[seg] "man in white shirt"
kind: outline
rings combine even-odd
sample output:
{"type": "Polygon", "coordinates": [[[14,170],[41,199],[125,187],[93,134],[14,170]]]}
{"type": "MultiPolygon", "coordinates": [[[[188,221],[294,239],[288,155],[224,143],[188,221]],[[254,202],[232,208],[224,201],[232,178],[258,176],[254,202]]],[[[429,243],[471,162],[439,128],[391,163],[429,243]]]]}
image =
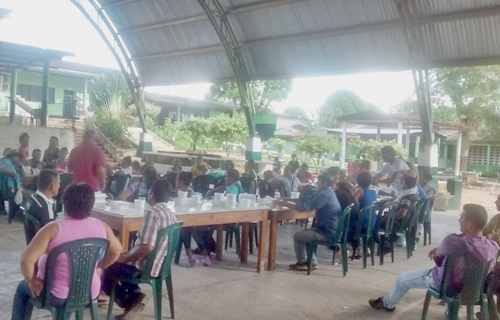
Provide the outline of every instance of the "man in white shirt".
{"type": "Polygon", "coordinates": [[[396,158],[395,149],[391,146],[384,146],[381,150],[384,162],[386,162],[385,166],[382,169],[379,174],[376,175],[373,180],[379,183],[386,183],[392,186],[397,194],[401,192],[403,188],[403,184],[401,180],[405,172],[410,169],[404,160],[396,158]],[[379,180],[385,176],[388,176],[388,178],[384,180],[379,180]]]}

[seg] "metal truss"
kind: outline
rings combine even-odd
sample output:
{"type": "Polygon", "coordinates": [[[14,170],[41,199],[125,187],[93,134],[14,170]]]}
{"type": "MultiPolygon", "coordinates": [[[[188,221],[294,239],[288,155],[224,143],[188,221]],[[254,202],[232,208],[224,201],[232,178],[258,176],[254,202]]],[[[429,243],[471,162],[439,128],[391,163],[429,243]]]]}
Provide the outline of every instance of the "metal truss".
{"type": "Polygon", "coordinates": [[[255,110],[250,87],[248,80],[248,72],[245,66],[244,60],[242,56],[241,49],[236,37],[227,17],[227,13],[218,0],[197,0],[203,9],[207,17],[211,23],[220,40],[221,41],[235,75],[241,98],[241,102],[248,124],[250,137],[255,137],[256,133],[254,119],[255,110]]]}
{"type": "Polygon", "coordinates": [[[121,71],[127,82],[132,98],[134,104],[137,110],[142,128],[145,133],[147,132],[146,123],[143,114],[144,110],[143,89],[138,72],[131,59],[130,55],[116,29],[98,2],[94,0],[70,0],[82,13],[93,26],[100,35],[117,61],[121,71]]]}
{"type": "Polygon", "coordinates": [[[409,51],[415,67],[412,69],[413,77],[420,114],[422,130],[422,139],[424,143],[433,144],[433,126],[431,100],[430,79],[428,69],[424,68],[425,60],[423,49],[423,43],[417,29],[416,17],[412,13],[412,8],[413,0],[394,0],[400,14],[403,25],[403,30],[409,51]]]}

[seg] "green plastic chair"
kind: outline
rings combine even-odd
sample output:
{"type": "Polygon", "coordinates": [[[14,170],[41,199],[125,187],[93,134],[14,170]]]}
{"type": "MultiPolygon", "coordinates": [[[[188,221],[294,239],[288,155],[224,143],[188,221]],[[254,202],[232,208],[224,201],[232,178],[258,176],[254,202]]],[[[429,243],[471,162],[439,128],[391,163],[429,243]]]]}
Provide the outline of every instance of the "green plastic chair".
{"type": "Polygon", "coordinates": [[[52,250],[48,257],[45,273],[45,285],[42,294],[38,297],[33,297],[29,300],[32,305],[38,308],[51,311],[54,320],[65,320],[66,316],[76,312],[76,320],[83,320],[83,311],[87,308],[91,308],[91,319],[98,320],[98,309],[97,300],[92,300],[91,292],[93,275],[97,263],[103,260],[106,255],[109,244],[109,240],[98,238],[90,238],[69,242],[61,245],[52,250]],[[70,284],[69,288],[68,297],[64,306],[60,307],[52,307],[50,304],[50,291],[54,278],[54,273],[57,257],[63,253],[67,254],[69,258],[71,270],[70,284]]]}
{"type": "Polygon", "coordinates": [[[416,236],[419,216],[421,207],[422,207],[425,201],[422,199],[418,201],[413,203],[408,211],[407,215],[408,219],[404,219],[402,231],[405,236],[406,243],[407,259],[410,259],[415,249],[416,236]]]}
{"type": "Polygon", "coordinates": [[[474,305],[479,303],[481,306],[481,312],[484,320],[489,320],[488,302],[485,294],[483,293],[485,281],[490,269],[490,263],[476,259],[471,253],[456,253],[447,257],[445,263],[445,270],[442,284],[439,289],[430,287],[427,292],[423,308],[422,320],[426,319],[427,314],[431,298],[432,297],[445,301],[448,305],[448,319],[453,320],[458,319],[460,305],[467,305],[467,320],[474,320],[474,305]],[[453,292],[450,283],[453,267],[462,258],[465,263],[465,276],[462,290],[459,293],[453,292]]]}
{"type": "MultiPolygon", "coordinates": [[[[180,229],[183,223],[182,222],[171,225],[157,233],[157,238],[154,250],[149,254],[141,273],[143,275],[139,278],[128,281],[133,284],[147,284],[151,285],[153,293],[154,305],[155,320],[161,320],[162,306],[162,286],[163,280],[165,280],[169,298],[171,317],[174,320],[174,307],[173,290],[171,274],[171,264],[178,246],[180,235],[180,229]],[[156,278],[151,277],[150,275],[160,242],[165,236],[168,236],[168,247],[159,276],[156,278]]],[[[112,287],[107,318],[109,320],[113,320],[112,311],[116,293],[116,281],[112,287]]]]}
{"type": "Polygon", "coordinates": [[[338,226],[336,231],[335,236],[331,241],[312,241],[308,248],[308,255],[307,266],[308,264],[307,274],[310,275],[312,263],[312,255],[316,253],[318,245],[324,245],[333,250],[333,255],[332,264],[336,263],[335,262],[335,258],[336,252],[340,249],[342,252],[343,275],[345,278],[348,271],[347,250],[347,232],[349,224],[349,220],[352,209],[354,203],[343,210],[339,216],[338,226]]]}
{"type": "MultiPolygon", "coordinates": [[[[368,246],[370,246],[371,253],[372,267],[374,264],[374,243],[373,239],[374,223],[376,216],[377,202],[373,202],[372,204],[366,206],[360,211],[356,227],[356,232],[354,237],[357,241],[362,243],[363,257],[363,268],[366,269],[367,265],[368,246]],[[367,227],[364,233],[363,231],[364,219],[367,214],[369,218],[367,227]]],[[[354,258],[355,252],[353,252],[353,257],[351,260],[354,258]]]]}
{"type": "Polygon", "coordinates": [[[399,206],[399,202],[391,202],[385,204],[379,211],[374,234],[376,237],[379,244],[378,249],[379,257],[380,261],[379,262],[382,266],[384,262],[384,254],[383,250],[386,240],[390,246],[392,263],[394,263],[394,243],[396,235],[393,231],[396,212],[399,206]],[[386,222],[385,227],[381,228],[383,220],[386,222]],[[385,213],[386,215],[386,219],[383,219],[385,213]]]}
{"type": "Polygon", "coordinates": [[[29,213],[25,208],[21,206],[20,208],[24,215],[24,227],[26,242],[28,246],[29,244],[36,234],[42,227],[42,225],[39,220],[29,213]]]}

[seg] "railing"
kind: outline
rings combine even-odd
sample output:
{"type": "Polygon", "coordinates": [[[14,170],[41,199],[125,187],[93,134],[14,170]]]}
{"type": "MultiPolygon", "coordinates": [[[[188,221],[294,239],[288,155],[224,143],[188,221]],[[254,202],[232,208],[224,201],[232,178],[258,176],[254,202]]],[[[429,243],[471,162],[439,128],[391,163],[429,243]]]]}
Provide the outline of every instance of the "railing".
{"type": "Polygon", "coordinates": [[[122,155],[118,148],[105,136],[95,125],[89,122],[87,122],[87,128],[90,129],[94,130],[96,133],[97,138],[100,142],[105,150],[110,153],[113,158],[116,162],[120,162],[121,160],[121,155],[122,155]]]}

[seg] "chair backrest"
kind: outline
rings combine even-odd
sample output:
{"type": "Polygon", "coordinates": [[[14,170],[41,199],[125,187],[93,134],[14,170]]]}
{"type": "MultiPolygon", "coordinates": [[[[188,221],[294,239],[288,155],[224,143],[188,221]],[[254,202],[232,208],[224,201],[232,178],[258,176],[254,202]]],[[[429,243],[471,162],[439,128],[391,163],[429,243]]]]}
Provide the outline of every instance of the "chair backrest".
{"type": "Polygon", "coordinates": [[[445,263],[445,269],[443,279],[440,290],[440,296],[443,297],[453,295],[459,295],[461,304],[466,304],[475,303],[479,300],[480,296],[483,291],[486,278],[490,270],[492,262],[478,260],[472,253],[457,252],[447,257],[445,263]],[[453,273],[454,268],[457,263],[461,263],[465,265],[465,272],[463,280],[463,286],[459,288],[452,287],[452,279],[457,277],[453,273]]]}
{"type": "Polygon", "coordinates": [[[260,181],[259,180],[258,189],[259,197],[261,198],[265,198],[266,196],[273,197],[275,196],[275,190],[273,186],[268,182],[264,180],[260,181]]]}
{"type": "Polygon", "coordinates": [[[242,186],[245,193],[254,194],[256,194],[256,181],[254,178],[248,177],[240,177],[240,182],[242,186]]]}
{"type": "Polygon", "coordinates": [[[435,197],[431,197],[427,199],[427,202],[425,207],[424,207],[426,210],[421,221],[422,222],[427,222],[431,221],[431,214],[433,209],[433,205],[435,200],[435,197]]]}
{"type": "Polygon", "coordinates": [[[61,245],[53,249],[48,256],[45,274],[45,284],[42,295],[43,298],[42,307],[50,305],[50,292],[55,274],[57,257],[61,254],[67,254],[70,264],[70,277],[68,297],[66,301],[65,308],[68,312],[73,309],[76,309],[88,306],[92,301],[92,294],[91,292],[94,270],[98,263],[105,258],[109,244],[108,240],[100,238],[88,238],[69,242],[61,245]]]}
{"type": "Polygon", "coordinates": [[[214,177],[207,175],[200,175],[195,178],[193,182],[193,191],[201,193],[202,195],[206,195],[207,193],[210,189],[209,185],[213,185],[215,186],[216,181],[214,177]]]}
{"type": "MultiPolygon", "coordinates": [[[[366,227],[366,233],[369,239],[371,237],[373,233],[374,224],[376,217],[377,202],[374,202],[368,205],[367,205],[359,211],[356,229],[355,237],[358,238],[360,237],[364,224],[365,220],[365,217],[368,216],[368,224],[366,227]]],[[[352,214],[351,215],[350,219],[353,219],[352,214]]]]}
{"type": "Polygon", "coordinates": [[[177,189],[176,188],[176,182],[178,174],[176,173],[167,173],[166,175],[165,173],[164,179],[169,182],[173,190],[177,189]]]}
{"type": "Polygon", "coordinates": [[[286,189],[285,184],[283,181],[279,180],[277,182],[278,190],[280,194],[281,197],[290,197],[291,195],[290,193],[289,195],[286,189]]]}
{"type": "Polygon", "coordinates": [[[222,186],[225,186],[225,176],[221,176],[216,179],[215,188],[222,186]]]}
{"type": "Polygon", "coordinates": [[[180,229],[184,222],[177,222],[179,223],[173,224],[162,230],[158,231],[156,241],[155,248],[150,252],[142,270],[142,278],[151,278],[151,270],[153,267],[161,240],[166,236],[168,239],[168,245],[167,252],[165,256],[160,274],[160,277],[163,279],[167,277],[170,273],[170,269],[173,258],[178,246],[180,235],[180,229]]]}
{"type": "Polygon", "coordinates": [[[375,231],[379,230],[381,225],[383,215],[386,213],[386,218],[387,216],[386,223],[384,229],[385,233],[388,234],[392,233],[395,218],[399,204],[398,202],[391,202],[384,204],[382,208],[379,210],[375,231]]]}
{"type": "Polygon", "coordinates": [[[27,246],[29,244],[37,232],[43,227],[39,220],[37,219],[32,215],[22,206],[20,208],[21,210],[24,214],[24,228],[27,246]]]}
{"type": "Polygon", "coordinates": [[[422,202],[418,201],[412,203],[403,222],[403,226],[404,228],[409,230],[417,225],[421,207],[424,204],[425,200],[422,202]]]}
{"type": "Polygon", "coordinates": [[[121,175],[116,178],[116,189],[115,198],[117,198],[128,186],[129,185],[131,180],[131,176],[127,174],[125,175],[121,175]]]}
{"type": "Polygon", "coordinates": [[[348,232],[350,215],[354,204],[351,204],[351,205],[345,208],[339,215],[339,219],[336,232],[333,241],[333,243],[337,243],[341,241],[346,242],[348,232]]]}

